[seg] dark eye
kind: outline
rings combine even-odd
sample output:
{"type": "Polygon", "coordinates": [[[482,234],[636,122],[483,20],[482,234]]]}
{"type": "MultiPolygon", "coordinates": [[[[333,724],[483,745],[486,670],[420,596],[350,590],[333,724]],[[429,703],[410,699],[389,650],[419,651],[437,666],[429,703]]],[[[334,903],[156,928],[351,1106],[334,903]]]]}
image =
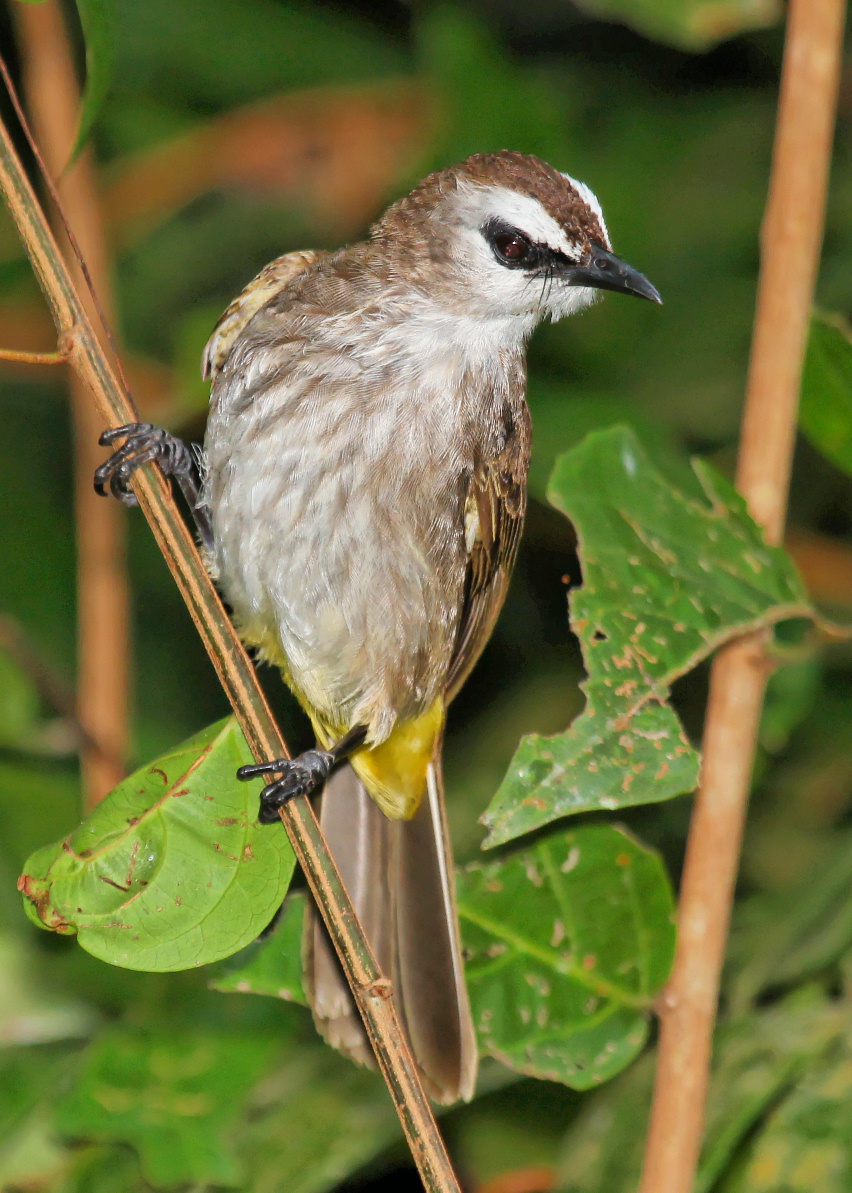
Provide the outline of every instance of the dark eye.
{"type": "Polygon", "coordinates": [[[530,251],[530,243],[521,234],[505,232],[494,235],[493,244],[498,254],[507,261],[514,263],[522,261],[527,257],[530,251]]]}

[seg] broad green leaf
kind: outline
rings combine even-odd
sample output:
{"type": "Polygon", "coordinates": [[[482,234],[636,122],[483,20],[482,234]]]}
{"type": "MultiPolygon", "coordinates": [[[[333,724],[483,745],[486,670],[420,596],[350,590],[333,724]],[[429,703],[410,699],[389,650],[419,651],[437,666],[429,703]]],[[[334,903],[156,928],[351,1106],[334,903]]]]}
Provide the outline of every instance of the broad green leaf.
{"type": "Polygon", "coordinates": [[[852,331],[841,317],[827,314],[818,314],[812,319],[802,378],[799,423],[802,431],[815,447],[847,475],[852,475],[852,331]]]}
{"type": "Polygon", "coordinates": [[[597,17],[626,24],[646,36],[691,51],[706,51],[722,41],[752,29],[763,28],[780,22],[783,11],[779,0],[577,0],[578,6],[597,17]]]}
{"type": "Polygon", "coordinates": [[[131,969],[162,971],[186,969],[218,960],[241,949],[267,925],[283,899],[296,861],[283,831],[260,826],[255,819],[260,781],[238,783],[234,772],[252,758],[233,717],[208,728],[122,782],[69,837],[32,855],[19,882],[29,916],[41,926],[64,934],[77,933],[82,947],[102,960],[131,969]]]}
{"type": "Polygon", "coordinates": [[[307,1005],[307,998],[303,987],[301,946],[307,897],[303,891],[291,892],[285,901],[279,921],[270,936],[252,943],[236,955],[222,962],[210,981],[212,988],[224,993],[250,993],[268,996],[307,1005]]]}
{"type": "Polygon", "coordinates": [[[74,160],[88,138],[95,120],[110,88],[113,76],[115,47],[115,23],[114,0],[76,0],[86,46],[86,78],[76,136],[70,159],[74,160]]]}
{"type": "Polygon", "coordinates": [[[811,612],[802,581],[782,549],[767,546],[734,488],[697,459],[693,465],[708,501],[692,500],[670,486],[653,467],[632,430],[618,427],[592,435],[559,460],[551,481],[549,498],[575,525],[584,582],[570,597],[571,626],[580,641],[587,672],[585,709],[566,732],[552,737],[533,735],[523,738],[509,771],[482,820],[490,830],[484,848],[500,844],[567,814],[661,801],[695,788],[699,761],[667,700],[671,683],[735,635],[788,618],[808,616],[811,612]]]}
{"type": "MultiPolygon", "coordinates": [[[[846,1009],[823,1001],[810,1005],[776,1007],[720,1028],[714,1043],[714,1063],[708,1098],[706,1133],[694,1193],[710,1193],[735,1159],[744,1140],[754,1131],[767,1111],[850,1025],[846,1009]]],[[[557,1188],[562,1193],[634,1193],[639,1181],[654,1075],[653,1056],[648,1056],[616,1081],[597,1092],[568,1130],[562,1145],[557,1188]]],[[[780,1193],[780,1185],[766,1184],[766,1193],[780,1193]]]]}
{"type": "Polygon", "coordinates": [[[466,973],[481,1049],[520,1072],[586,1089],[611,1077],[635,1056],[646,1040],[651,1002],[668,976],[674,951],[673,894],[660,858],[619,828],[595,825],[549,836],[531,848],[490,863],[477,863],[459,872],[458,906],[467,960],[466,973]]]}
{"type": "Polygon", "coordinates": [[[60,1134],[73,1138],[132,1144],[138,1151],[144,1175],[150,1184],[166,1188],[189,1182],[231,1186],[241,1184],[243,1176],[230,1136],[250,1089],[275,1056],[275,1037],[238,1031],[184,1031],[163,1029],[159,1032],[120,1027],[102,1033],[87,1052],[73,1090],[59,1104],[55,1124],[60,1134]]]}

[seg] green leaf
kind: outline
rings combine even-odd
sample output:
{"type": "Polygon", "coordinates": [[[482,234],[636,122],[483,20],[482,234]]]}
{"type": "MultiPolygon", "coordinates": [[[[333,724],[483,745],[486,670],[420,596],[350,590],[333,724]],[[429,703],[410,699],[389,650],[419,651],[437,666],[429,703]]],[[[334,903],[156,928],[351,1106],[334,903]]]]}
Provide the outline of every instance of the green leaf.
{"type": "Polygon", "coordinates": [[[818,450],[847,475],[852,475],[852,331],[840,316],[818,313],[812,320],[803,371],[799,420],[801,430],[818,450]]]}
{"type": "Polygon", "coordinates": [[[233,717],[206,729],[122,782],[69,837],[32,855],[19,882],[29,916],[42,926],[64,934],[77,932],[82,947],[102,960],[131,969],[166,971],[184,969],[216,961],[241,949],[268,924],[285,895],[296,860],[283,831],[261,827],[255,819],[260,780],[241,784],[234,775],[252,756],[233,717]]]}
{"type": "Polygon", "coordinates": [[[781,21],[783,11],[779,0],[577,0],[578,6],[596,17],[620,22],[651,38],[691,51],[705,51],[724,40],[750,30],[770,26],[781,21]]]}
{"type": "Polygon", "coordinates": [[[131,1143],[139,1152],[143,1173],[151,1185],[168,1187],[191,1182],[236,1186],[244,1176],[228,1136],[251,1088],[276,1051],[273,1037],[236,1031],[147,1031],[121,1027],[102,1033],[86,1054],[74,1089],[58,1106],[55,1124],[60,1134],[75,1138],[131,1143]]]}
{"type": "Polygon", "coordinates": [[[466,972],[481,1049],[518,1071],[585,1089],[603,1082],[624,1067],[646,1042],[651,1002],[669,975],[675,940],[673,895],[661,858],[622,830],[604,824],[546,837],[531,848],[490,863],[476,863],[459,873],[458,905],[467,960],[466,972]]]}
{"type": "Polygon", "coordinates": [[[253,942],[245,949],[221,964],[217,973],[210,978],[210,987],[224,993],[250,993],[268,996],[307,1005],[308,1000],[303,987],[301,948],[307,897],[303,891],[289,893],[274,931],[267,938],[253,942]]]}
{"type": "Polygon", "coordinates": [[[109,91],[113,76],[115,51],[115,21],[114,0],[76,0],[86,48],[86,77],[76,135],[69,161],[73,162],[88,139],[95,120],[109,91]]]}
{"type": "Polygon", "coordinates": [[[549,498],[575,525],[584,582],[570,597],[571,625],[580,642],[588,674],[585,709],[566,732],[552,737],[533,735],[523,738],[506,777],[482,819],[490,831],[483,847],[495,846],[568,814],[660,801],[695,789],[699,760],[667,701],[671,683],[735,635],[788,618],[811,615],[803,583],[782,549],[767,546],[736,490],[699,460],[692,465],[709,501],[692,500],[670,486],[653,467],[632,430],[618,427],[590,435],[581,445],[560,458],[550,483],[549,498]]]}

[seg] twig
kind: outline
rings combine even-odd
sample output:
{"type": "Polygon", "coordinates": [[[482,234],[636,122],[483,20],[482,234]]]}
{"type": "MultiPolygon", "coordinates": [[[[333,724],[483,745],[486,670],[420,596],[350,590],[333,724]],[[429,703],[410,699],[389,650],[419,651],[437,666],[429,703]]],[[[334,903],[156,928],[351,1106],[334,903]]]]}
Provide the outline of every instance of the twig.
{"type": "MultiPolygon", "coordinates": [[[[388,989],[348,897],[309,803],[300,798],[281,809],[281,818],[342,963],[424,1184],[429,1193],[458,1193],[458,1185],[423,1089],[388,989]]],[[[285,756],[286,747],[259,686],[250,660],[235,633],[160,470],[149,465],[137,473],[133,488],[187,605],[255,757],[259,760],[285,756]]],[[[112,427],[136,420],[133,406],[99,344],[4,124],[0,121],[0,191],[14,219],[61,333],[71,333],[72,363],[91,389],[100,420],[112,427]]]]}
{"type": "MultiPolygon", "coordinates": [[[[70,385],[74,438],[75,517],[77,558],[77,713],[86,733],[80,749],[84,808],[89,810],[127,774],[122,761],[127,752],[130,655],[129,594],[126,570],[126,529],[124,512],[118,503],[101,501],[93,491],[91,477],[103,457],[96,440],[102,427],[85,382],[72,371],[70,385]],[[91,740],[100,742],[103,750],[92,749],[91,740]]],[[[85,302],[87,288],[93,298],[86,303],[91,316],[99,316],[108,335],[106,321],[96,301],[98,292],[107,309],[112,307],[108,257],[91,152],[83,152],[70,169],[65,168],[76,133],[79,93],[64,16],[58,0],[45,0],[40,4],[15,3],[11,6],[19,30],[23,76],[29,109],[44,152],[46,170],[61,181],[50,189],[58,208],[57,233],[85,302]]]]}
{"type": "MultiPolygon", "coordinates": [[[[720,652],[713,666],[705,728],[701,787],[693,811],[680,894],[678,945],[674,971],[660,1005],[661,1032],[652,1115],[640,1193],[690,1193],[700,1150],[714,1019],[763,696],[769,669],[763,634],[740,639],[720,652]]],[[[756,315],[736,482],[770,542],[779,543],[783,535],[804,348],[821,243],[841,56],[844,0],[791,0],[770,186],[762,237],[762,253],[756,315]]]]}
{"type": "Polygon", "coordinates": [[[47,365],[64,364],[68,362],[68,354],[62,351],[50,352],[37,352],[7,349],[0,349],[0,360],[16,363],[39,365],[47,365]]]}

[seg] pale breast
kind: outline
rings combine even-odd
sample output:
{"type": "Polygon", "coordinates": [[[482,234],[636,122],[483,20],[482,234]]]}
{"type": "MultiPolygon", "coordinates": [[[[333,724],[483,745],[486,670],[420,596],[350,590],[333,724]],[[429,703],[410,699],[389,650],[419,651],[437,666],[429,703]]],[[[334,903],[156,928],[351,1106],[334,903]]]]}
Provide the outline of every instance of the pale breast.
{"type": "Polygon", "coordinates": [[[454,345],[447,329],[421,319],[367,318],[357,309],[307,317],[299,310],[261,312],[241,337],[215,383],[205,448],[219,582],[246,637],[284,668],[299,696],[336,729],[367,723],[374,741],[384,740],[395,723],[421,714],[445,688],[457,633],[466,575],[465,500],[475,458],[500,446],[507,400],[524,402],[513,358],[493,352],[486,369],[473,367],[464,346],[454,345]]]}

